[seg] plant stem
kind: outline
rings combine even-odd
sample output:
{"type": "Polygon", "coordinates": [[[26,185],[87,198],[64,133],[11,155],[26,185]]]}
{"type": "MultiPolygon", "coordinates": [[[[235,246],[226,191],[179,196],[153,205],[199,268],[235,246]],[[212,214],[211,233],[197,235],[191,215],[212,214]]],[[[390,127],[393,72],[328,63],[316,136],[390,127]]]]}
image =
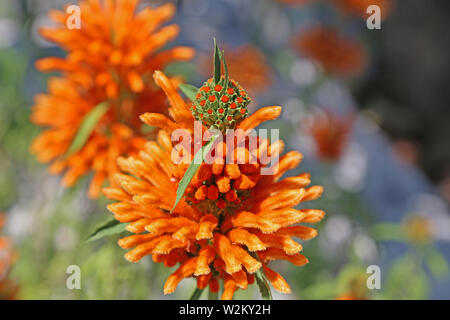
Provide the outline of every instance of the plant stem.
{"type": "Polygon", "coordinates": [[[209,288],[208,293],[208,300],[218,300],[218,292],[212,292],[209,288]]]}
{"type": "Polygon", "coordinates": [[[202,289],[196,288],[192,295],[191,294],[190,300],[199,300],[200,296],[201,298],[201,294],[202,294],[204,289],[202,289]]]}

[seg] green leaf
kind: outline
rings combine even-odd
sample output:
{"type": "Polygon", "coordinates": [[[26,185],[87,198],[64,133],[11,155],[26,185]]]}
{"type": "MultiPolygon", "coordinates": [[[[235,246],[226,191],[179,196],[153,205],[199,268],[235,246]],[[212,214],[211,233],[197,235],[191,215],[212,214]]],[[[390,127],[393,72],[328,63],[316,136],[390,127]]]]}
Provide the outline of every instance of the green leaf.
{"type": "Polygon", "coordinates": [[[181,180],[178,186],[177,190],[176,199],[175,203],[170,212],[171,214],[184,194],[184,193],[190,182],[200,166],[213,144],[218,135],[213,135],[209,141],[196,153],[192,161],[181,180]]]}
{"type": "Polygon", "coordinates": [[[447,275],[449,272],[449,266],[447,261],[445,257],[439,252],[434,248],[432,248],[432,249],[428,251],[428,254],[425,260],[427,264],[428,267],[435,278],[438,278],[447,275]]]}
{"type": "Polygon", "coordinates": [[[202,294],[204,289],[202,289],[196,288],[192,295],[191,294],[190,300],[199,300],[202,294]]]}
{"type": "Polygon", "coordinates": [[[106,236],[112,235],[124,232],[125,231],[126,223],[121,223],[115,219],[113,219],[108,221],[99,227],[91,234],[87,240],[87,242],[90,242],[95,241],[102,238],[106,236]]]}
{"type": "Polygon", "coordinates": [[[264,300],[273,300],[272,296],[270,286],[269,288],[269,283],[263,270],[263,268],[260,268],[255,274],[255,278],[261,295],[264,300]]]}
{"type": "Polygon", "coordinates": [[[228,71],[228,69],[225,58],[225,53],[223,49],[222,51],[222,62],[224,66],[224,70],[225,74],[224,76],[225,80],[225,84],[224,86],[226,91],[228,87],[229,76],[228,71]]]}
{"type": "Polygon", "coordinates": [[[80,150],[85,144],[98,122],[102,117],[108,110],[109,106],[107,102],[102,102],[95,107],[88,113],[86,115],[83,120],[73,141],[71,145],[65,155],[66,157],[80,150]]]}
{"type": "Polygon", "coordinates": [[[391,224],[387,223],[381,223],[374,225],[371,229],[371,231],[376,240],[383,241],[395,241],[406,242],[407,240],[402,225],[391,224]]]}
{"type": "Polygon", "coordinates": [[[187,97],[192,101],[194,101],[197,93],[199,89],[192,85],[188,84],[181,84],[180,83],[179,88],[183,93],[186,97],[187,97]]]}
{"type": "Polygon", "coordinates": [[[221,62],[220,51],[218,47],[216,39],[214,37],[214,80],[216,84],[220,81],[221,71],[221,62]]]}

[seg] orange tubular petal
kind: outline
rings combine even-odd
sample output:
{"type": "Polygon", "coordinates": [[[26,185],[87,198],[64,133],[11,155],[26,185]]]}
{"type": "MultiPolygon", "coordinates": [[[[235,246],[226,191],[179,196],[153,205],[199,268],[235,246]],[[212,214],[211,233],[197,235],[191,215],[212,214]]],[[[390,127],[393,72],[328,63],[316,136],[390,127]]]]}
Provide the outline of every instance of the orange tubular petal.
{"type": "Polygon", "coordinates": [[[166,131],[166,132],[170,134],[175,130],[179,129],[183,129],[183,127],[177,123],[171,120],[165,116],[161,114],[151,113],[146,113],[142,115],[141,114],[140,118],[143,122],[150,126],[152,126],[160,128],[166,131]]]}
{"type": "Polygon", "coordinates": [[[275,223],[281,227],[288,226],[297,223],[302,222],[304,217],[304,213],[300,210],[289,208],[279,210],[271,211],[266,211],[257,215],[260,217],[266,219],[275,223]]]}
{"type": "Polygon", "coordinates": [[[306,201],[315,200],[319,198],[322,195],[323,191],[323,187],[321,186],[313,186],[307,189],[306,188],[306,193],[303,199],[301,200],[306,201]]]}
{"type": "Polygon", "coordinates": [[[265,275],[275,289],[276,290],[282,293],[286,294],[290,294],[291,292],[290,286],[288,284],[283,277],[276,272],[267,267],[267,266],[263,265],[265,275]]]}
{"type": "Polygon", "coordinates": [[[126,253],[124,257],[129,261],[132,262],[136,262],[146,255],[151,254],[156,245],[161,241],[168,238],[167,236],[163,236],[154,239],[148,242],[147,242],[140,244],[136,247],[130,251],[126,253]]]}
{"type": "Polygon", "coordinates": [[[131,222],[135,221],[141,218],[142,217],[138,215],[133,213],[115,213],[114,216],[115,219],[122,223],[131,222]]]}
{"type": "Polygon", "coordinates": [[[216,293],[219,291],[219,284],[217,279],[215,278],[211,278],[211,280],[209,282],[209,288],[211,292],[216,293]]]}
{"type": "Polygon", "coordinates": [[[303,173],[297,176],[286,178],[276,183],[269,185],[257,186],[258,190],[257,195],[258,199],[262,199],[273,193],[295,189],[300,189],[305,187],[309,185],[311,181],[310,180],[310,173],[303,173]]]}
{"type": "Polygon", "coordinates": [[[197,288],[200,289],[205,289],[208,284],[212,276],[212,273],[208,273],[210,274],[204,274],[197,277],[197,288]]]}
{"type": "Polygon", "coordinates": [[[153,75],[155,82],[158,86],[162,88],[169,100],[170,106],[171,104],[170,112],[174,120],[179,123],[189,124],[193,121],[193,117],[190,111],[185,105],[184,101],[176,91],[169,79],[160,71],[155,71],[153,75]]]}
{"type": "Polygon", "coordinates": [[[196,223],[184,217],[180,217],[178,218],[168,218],[158,219],[154,220],[146,225],[145,230],[152,234],[159,235],[165,233],[173,233],[186,226],[191,226],[196,223]]]}
{"type": "Polygon", "coordinates": [[[232,246],[232,250],[234,255],[245,267],[248,273],[253,273],[257,271],[261,266],[261,263],[248,254],[245,250],[240,247],[236,246],[232,246]]]}
{"type": "Polygon", "coordinates": [[[278,169],[275,174],[273,178],[274,182],[280,179],[283,174],[289,170],[296,168],[300,163],[303,158],[302,154],[296,151],[290,151],[280,158],[279,164],[278,165],[278,169]]]}
{"type": "Polygon", "coordinates": [[[215,249],[218,254],[225,264],[225,271],[230,274],[240,271],[242,269],[242,265],[240,261],[236,258],[234,249],[239,247],[232,246],[228,238],[218,233],[214,233],[214,243],[215,249]]]}
{"type": "Polygon", "coordinates": [[[208,246],[201,249],[198,255],[198,257],[196,269],[194,275],[198,276],[200,275],[209,274],[211,271],[209,267],[209,265],[214,259],[216,255],[216,253],[213,247],[212,246],[208,246]]]}
{"type": "Polygon", "coordinates": [[[122,201],[127,201],[131,200],[131,196],[125,192],[121,189],[113,187],[106,187],[108,188],[103,188],[102,190],[104,194],[108,199],[122,201]]]}
{"type": "Polygon", "coordinates": [[[194,239],[196,234],[198,230],[198,226],[197,224],[193,224],[193,225],[183,227],[176,232],[172,235],[173,238],[182,242],[184,242],[191,239],[194,239]]]}
{"type": "Polygon", "coordinates": [[[249,251],[259,251],[267,249],[261,241],[259,237],[255,235],[248,232],[247,230],[243,229],[234,229],[229,232],[229,237],[232,243],[241,244],[246,245],[249,251]]]}
{"type": "Polygon", "coordinates": [[[140,219],[127,225],[126,230],[127,230],[133,233],[141,233],[145,231],[145,226],[153,220],[148,218],[147,218],[144,218],[140,219]]]}
{"type": "Polygon", "coordinates": [[[152,253],[159,254],[168,254],[173,250],[178,248],[182,248],[186,247],[187,243],[171,238],[167,239],[164,239],[158,243],[158,244],[154,249],[152,253]]]}
{"type": "Polygon", "coordinates": [[[256,228],[260,230],[264,233],[272,233],[279,229],[280,225],[273,223],[269,220],[249,212],[244,211],[237,214],[232,217],[232,223],[234,227],[251,228],[256,228]]]}
{"type": "Polygon", "coordinates": [[[232,274],[231,275],[236,284],[236,286],[244,290],[247,289],[248,284],[247,275],[244,270],[241,270],[237,272],[232,274]]]}
{"type": "Polygon", "coordinates": [[[216,227],[218,223],[217,219],[214,215],[210,214],[209,214],[202,217],[199,224],[199,229],[196,235],[196,240],[209,239],[211,239],[213,236],[212,232],[216,227]]]}
{"type": "Polygon", "coordinates": [[[273,120],[279,117],[282,108],[279,106],[273,106],[261,108],[251,115],[243,120],[237,127],[237,129],[241,129],[245,131],[255,128],[261,124],[261,123],[269,120],[273,120]]]}
{"type": "Polygon", "coordinates": [[[221,297],[221,300],[232,300],[236,287],[236,283],[234,279],[230,276],[228,274],[225,278],[224,285],[224,289],[223,293],[221,297]]]}
{"type": "Polygon", "coordinates": [[[290,255],[295,254],[302,251],[302,246],[298,243],[293,240],[288,236],[278,234],[281,229],[275,234],[268,235],[262,234],[258,235],[259,238],[263,243],[266,247],[274,247],[282,249],[286,254],[290,255]]]}
{"type": "Polygon", "coordinates": [[[118,240],[118,243],[121,248],[128,249],[140,244],[150,241],[156,238],[154,235],[148,234],[144,234],[142,235],[132,235],[118,240]]]}
{"type": "Polygon", "coordinates": [[[305,195],[305,189],[301,188],[303,189],[291,190],[283,191],[275,195],[268,197],[261,202],[260,203],[259,208],[262,210],[271,210],[287,208],[293,207],[301,202],[305,195]]]}
{"type": "Polygon", "coordinates": [[[305,214],[305,216],[302,222],[307,223],[316,223],[321,221],[325,215],[325,212],[321,210],[313,209],[302,209],[301,211],[305,214]]]}
{"type": "Polygon", "coordinates": [[[166,282],[164,286],[164,293],[165,295],[170,294],[174,292],[179,282],[185,278],[189,277],[190,276],[194,273],[196,265],[196,262],[197,258],[191,258],[185,262],[171,275],[169,277],[166,282]]]}
{"type": "Polygon", "coordinates": [[[318,233],[316,229],[310,227],[302,226],[291,226],[293,227],[288,227],[282,228],[277,231],[277,235],[281,235],[298,237],[299,238],[303,240],[309,240],[317,236],[318,233]]]}
{"type": "Polygon", "coordinates": [[[309,262],[307,258],[301,254],[299,253],[293,255],[289,255],[285,253],[282,249],[276,248],[268,248],[268,249],[264,251],[258,252],[259,257],[265,262],[267,262],[273,260],[286,260],[292,263],[297,266],[302,266],[309,262]]]}

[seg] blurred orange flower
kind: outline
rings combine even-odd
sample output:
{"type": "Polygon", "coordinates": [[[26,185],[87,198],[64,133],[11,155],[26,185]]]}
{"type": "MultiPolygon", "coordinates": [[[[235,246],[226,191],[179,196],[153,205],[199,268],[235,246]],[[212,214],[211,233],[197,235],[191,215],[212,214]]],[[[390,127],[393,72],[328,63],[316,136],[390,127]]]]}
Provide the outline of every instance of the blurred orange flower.
{"type": "MultiPolygon", "coordinates": [[[[18,288],[17,284],[8,277],[11,265],[13,264],[17,256],[16,252],[12,249],[11,240],[6,236],[2,236],[0,233],[0,300],[10,300],[15,299],[17,294],[18,288]]],[[[0,231],[1,231],[5,223],[6,218],[4,213],[0,213],[0,231]]]]}
{"type": "Polygon", "coordinates": [[[406,218],[403,224],[407,238],[413,243],[421,245],[421,244],[425,244],[431,241],[433,234],[433,230],[432,225],[430,221],[424,217],[419,215],[411,215],[406,218]]]}
{"type": "Polygon", "coordinates": [[[332,0],[337,6],[345,12],[349,14],[357,15],[363,18],[367,18],[368,16],[367,12],[367,8],[372,5],[376,5],[380,7],[381,11],[381,18],[383,19],[387,17],[393,6],[394,0],[332,0]]]}
{"type": "MultiPolygon", "coordinates": [[[[172,150],[177,152],[171,141],[171,133],[177,129],[194,130],[194,119],[189,105],[185,103],[165,75],[157,71],[154,75],[156,83],[167,93],[171,106],[169,112],[171,119],[161,114],[147,113],[140,117],[148,125],[161,127],[156,141],[148,142],[137,157],[119,158],[118,164],[125,173],[115,174],[118,187],[110,187],[103,189],[107,197],[119,201],[107,207],[118,221],[128,223],[127,230],[136,234],[118,240],[121,248],[132,249],[124,255],[127,260],[135,262],[150,254],[155,262],[162,262],[168,267],[181,264],[167,280],[164,287],[164,294],[172,294],[181,280],[190,277],[196,278],[198,289],[208,286],[213,293],[219,290],[219,280],[224,279],[223,299],[231,299],[238,288],[245,289],[254,282],[254,273],[261,268],[275,289],[284,293],[290,293],[290,287],[281,276],[266,265],[272,260],[286,260],[298,266],[306,264],[309,260],[300,253],[302,246],[291,238],[296,237],[306,241],[318,235],[315,229],[297,223],[316,223],[324,217],[324,211],[312,209],[293,209],[295,205],[319,198],[324,190],[321,186],[306,187],[310,184],[310,175],[306,173],[280,180],[283,174],[298,165],[303,157],[299,152],[291,151],[281,157],[278,166],[271,175],[261,175],[261,162],[249,163],[250,151],[247,145],[241,148],[237,156],[243,164],[225,163],[228,147],[223,141],[218,145],[213,164],[202,163],[187,188],[185,194],[173,211],[169,212],[175,202],[178,185],[188,166],[184,164],[175,165],[171,159],[172,150]]],[[[265,121],[278,118],[282,107],[265,107],[239,122],[236,128],[247,131],[265,121]]],[[[258,159],[268,149],[274,157],[282,152],[284,145],[282,141],[274,141],[271,145],[267,139],[260,139],[259,149],[253,155],[258,159]]]]}
{"type": "MultiPolygon", "coordinates": [[[[227,55],[227,63],[230,76],[251,93],[254,94],[267,88],[271,82],[271,71],[264,55],[258,48],[247,44],[233,49],[229,48],[225,48],[227,55]]],[[[204,56],[200,61],[200,65],[205,76],[209,76],[213,72],[211,63],[210,62],[210,55],[204,56]]]]}
{"type": "Polygon", "coordinates": [[[175,14],[175,5],[168,4],[155,8],[148,7],[135,13],[139,0],[117,0],[107,1],[93,0],[81,2],[81,29],[70,29],[66,27],[67,13],[52,10],[50,15],[59,25],[54,28],[43,28],[39,31],[45,39],[55,42],[68,52],[65,58],[49,57],[38,60],[35,65],[39,70],[49,72],[58,71],[63,74],[63,78],[51,78],[48,84],[48,94],[37,94],[31,118],[35,124],[50,127],[34,140],[31,148],[41,162],[55,161],[49,170],[53,173],[66,172],[62,182],[66,186],[72,186],[79,177],[94,170],[94,176],[90,185],[89,196],[96,197],[104,180],[117,170],[115,158],[120,155],[131,155],[143,145],[144,140],[141,136],[141,123],[137,117],[145,111],[163,112],[167,109],[165,95],[154,84],[151,75],[154,70],[162,68],[169,62],[193,58],[194,50],[186,47],[176,47],[166,50],[159,50],[178,35],[179,29],[177,25],[160,26],[175,14]],[[108,102],[109,110],[98,123],[87,141],[81,149],[68,157],[64,157],[84,119],[83,118],[101,102],[108,102]]]}
{"type": "Polygon", "coordinates": [[[353,116],[344,118],[340,118],[329,111],[325,111],[324,113],[318,113],[314,115],[304,123],[305,129],[313,138],[316,144],[317,150],[317,155],[320,159],[330,161],[337,161],[340,157],[348,141],[348,137],[353,123],[353,116]]]}
{"type": "Polygon", "coordinates": [[[338,33],[335,29],[321,26],[307,30],[294,39],[294,46],[299,53],[317,62],[328,72],[332,74],[346,76],[362,72],[365,68],[367,59],[365,50],[360,44],[349,38],[338,33]]]}

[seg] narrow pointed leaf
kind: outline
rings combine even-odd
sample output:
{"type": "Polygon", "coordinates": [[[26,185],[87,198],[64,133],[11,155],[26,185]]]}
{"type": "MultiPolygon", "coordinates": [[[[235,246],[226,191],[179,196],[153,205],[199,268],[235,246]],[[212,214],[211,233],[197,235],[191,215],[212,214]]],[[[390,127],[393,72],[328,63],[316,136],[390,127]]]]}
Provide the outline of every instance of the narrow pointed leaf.
{"type": "Polygon", "coordinates": [[[85,144],[88,139],[95,128],[98,122],[102,117],[108,110],[109,106],[107,102],[102,102],[95,107],[88,113],[87,113],[82,122],[73,141],[65,155],[66,157],[80,150],[85,144]]]}
{"type": "Polygon", "coordinates": [[[263,270],[263,268],[260,268],[255,274],[255,278],[261,295],[264,300],[273,300],[272,296],[271,291],[269,284],[269,283],[263,270]]]}
{"type": "Polygon", "coordinates": [[[111,219],[99,227],[91,234],[87,240],[87,242],[90,242],[95,241],[104,237],[107,236],[121,233],[125,231],[126,223],[121,223],[115,219],[111,219]]]}
{"type": "Polygon", "coordinates": [[[218,83],[220,81],[221,71],[221,62],[220,53],[215,37],[214,40],[214,79],[215,83],[218,83]]]}
{"type": "Polygon", "coordinates": [[[177,190],[175,203],[170,212],[172,213],[184,194],[184,193],[190,182],[194,176],[213,144],[217,136],[212,136],[210,140],[196,153],[193,160],[186,171],[179,184],[177,190]]]}
{"type": "Polygon", "coordinates": [[[194,101],[197,93],[199,89],[192,85],[188,84],[181,84],[180,83],[179,88],[187,98],[188,98],[192,101],[194,101]]]}
{"type": "Polygon", "coordinates": [[[229,76],[228,71],[228,69],[225,58],[225,53],[223,49],[222,51],[222,62],[224,66],[224,70],[225,74],[224,75],[225,81],[225,85],[224,86],[226,91],[228,87],[229,76]]]}

